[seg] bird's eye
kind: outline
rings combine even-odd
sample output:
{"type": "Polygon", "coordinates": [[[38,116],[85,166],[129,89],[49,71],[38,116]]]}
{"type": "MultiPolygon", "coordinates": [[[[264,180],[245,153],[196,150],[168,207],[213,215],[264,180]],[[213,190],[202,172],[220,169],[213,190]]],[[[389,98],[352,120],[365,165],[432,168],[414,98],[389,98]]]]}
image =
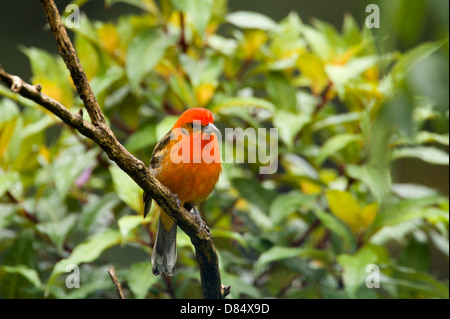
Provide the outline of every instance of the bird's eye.
{"type": "Polygon", "coordinates": [[[194,123],[189,123],[189,126],[192,128],[194,128],[194,123]]]}

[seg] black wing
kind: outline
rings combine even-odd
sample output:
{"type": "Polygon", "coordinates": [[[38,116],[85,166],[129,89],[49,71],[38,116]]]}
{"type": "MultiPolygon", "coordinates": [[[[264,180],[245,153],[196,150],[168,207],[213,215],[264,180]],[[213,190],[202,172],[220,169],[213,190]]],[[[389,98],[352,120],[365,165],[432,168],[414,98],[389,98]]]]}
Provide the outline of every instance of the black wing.
{"type": "MultiPolygon", "coordinates": [[[[159,167],[165,152],[166,152],[166,147],[169,142],[171,138],[171,131],[169,131],[157,144],[154,149],[151,156],[150,166],[149,167],[153,170],[158,169],[159,167]]],[[[144,218],[145,218],[150,210],[152,202],[152,200],[151,195],[144,191],[143,197],[144,207],[144,218]]]]}
{"type": "Polygon", "coordinates": [[[150,167],[150,168],[155,169],[159,168],[161,162],[164,155],[165,151],[167,151],[166,147],[169,142],[171,138],[171,131],[169,131],[157,144],[154,149],[151,156],[150,167]]]}

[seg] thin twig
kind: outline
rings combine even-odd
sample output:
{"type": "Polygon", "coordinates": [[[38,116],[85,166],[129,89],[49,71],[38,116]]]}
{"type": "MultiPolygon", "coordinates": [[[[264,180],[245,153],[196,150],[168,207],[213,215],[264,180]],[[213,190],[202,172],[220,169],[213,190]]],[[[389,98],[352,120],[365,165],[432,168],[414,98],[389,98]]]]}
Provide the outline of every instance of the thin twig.
{"type": "Polygon", "coordinates": [[[6,195],[12,203],[17,204],[21,206],[20,211],[23,213],[24,217],[30,221],[35,224],[38,224],[39,222],[38,218],[33,214],[29,212],[22,206],[20,201],[9,191],[8,192],[7,190],[6,195]]]}
{"type": "Polygon", "coordinates": [[[180,35],[179,44],[183,53],[186,53],[188,48],[188,45],[186,41],[185,34],[185,24],[184,13],[182,12],[179,13],[180,21],[180,35]]]}
{"type": "Polygon", "coordinates": [[[110,266],[108,269],[108,273],[110,276],[112,281],[115,286],[119,299],[125,299],[124,292],[123,294],[122,288],[115,271],[113,266],[110,266]]]}
{"type": "Polygon", "coordinates": [[[321,221],[318,219],[316,219],[309,227],[305,232],[297,241],[292,244],[293,247],[298,247],[302,245],[313,231],[321,224],[321,221]]]}
{"type": "Polygon", "coordinates": [[[240,68],[238,72],[237,73],[237,78],[240,82],[242,80],[245,73],[250,66],[253,62],[253,59],[249,58],[247,59],[245,59],[243,63],[242,63],[240,68]]]}
{"type": "Polygon", "coordinates": [[[164,274],[163,273],[163,278],[165,282],[167,287],[167,291],[170,296],[172,299],[176,299],[176,297],[173,288],[171,284],[171,278],[168,276],[164,274]]]}
{"type": "Polygon", "coordinates": [[[127,126],[121,119],[116,116],[113,116],[110,120],[113,125],[114,123],[114,125],[128,136],[129,136],[135,133],[135,130],[127,126]]]}
{"type": "Polygon", "coordinates": [[[328,84],[325,88],[320,95],[321,100],[320,101],[320,102],[316,107],[314,111],[314,115],[318,113],[329,101],[328,94],[331,89],[333,86],[333,82],[331,81],[330,80],[328,84]]]}

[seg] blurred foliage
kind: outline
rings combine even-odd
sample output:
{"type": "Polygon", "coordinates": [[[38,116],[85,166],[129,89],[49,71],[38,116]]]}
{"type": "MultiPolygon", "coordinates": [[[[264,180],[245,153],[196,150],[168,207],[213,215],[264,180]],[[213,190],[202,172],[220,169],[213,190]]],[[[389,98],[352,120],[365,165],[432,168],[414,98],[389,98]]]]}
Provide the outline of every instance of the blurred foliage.
{"type": "MultiPolygon", "coordinates": [[[[444,193],[424,185],[395,183],[391,165],[407,157],[433,165],[448,166],[448,3],[446,22],[435,22],[441,29],[436,41],[418,44],[414,37],[421,27],[399,11],[406,1],[393,1],[400,6],[381,22],[396,25],[394,36],[389,37],[360,25],[350,16],[346,16],[341,30],[317,19],[306,25],[295,12],[278,23],[256,12],[227,12],[227,0],[161,0],[158,5],[152,0],[105,0],[107,7],[122,1],[141,10],[140,14],[122,16],[114,21],[92,21],[82,13],[79,29],[73,29],[75,46],[94,91],[115,134],[130,152],[147,162],[155,143],[168,131],[179,114],[188,107],[199,106],[213,110],[218,128],[279,128],[279,166],[276,174],[260,175],[258,169],[267,163],[223,163],[223,173],[213,195],[199,208],[212,231],[219,255],[223,283],[232,285],[230,298],[448,298],[449,202],[444,193]],[[377,264],[381,272],[380,289],[370,289],[365,286],[368,264],[377,264]],[[384,42],[402,38],[402,44],[387,50],[384,42]],[[443,260],[438,267],[431,261],[437,254],[443,260]],[[407,51],[395,50],[407,46],[407,51]]],[[[142,190],[91,142],[62,124],[53,114],[0,86],[0,184],[0,295],[4,298],[108,298],[116,296],[106,269],[113,264],[129,298],[201,298],[198,268],[190,239],[179,230],[177,267],[173,279],[152,276],[149,256],[158,225],[153,215],[142,220],[142,190]],[[69,289],[65,286],[71,263],[80,266],[80,288],[69,289]]],[[[61,58],[37,48],[20,48],[29,57],[35,83],[42,84],[44,92],[76,112],[82,107],[61,58]]],[[[224,150],[241,147],[226,139],[222,144],[224,150]]],[[[418,11],[427,10],[431,2],[419,1],[418,11]]],[[[244,155],[235,150],[234,162],[244,155]]]]}

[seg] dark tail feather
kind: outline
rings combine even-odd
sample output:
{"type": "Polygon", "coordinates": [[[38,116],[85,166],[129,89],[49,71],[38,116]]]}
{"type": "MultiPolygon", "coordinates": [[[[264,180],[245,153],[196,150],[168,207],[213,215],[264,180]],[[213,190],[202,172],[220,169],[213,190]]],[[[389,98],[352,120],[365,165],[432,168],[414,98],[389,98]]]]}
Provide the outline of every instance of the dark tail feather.
{"type": "Polygon", "coordinates": [[[172,276],[177,257],[176,241],[177,231],[177,226],[175,222],[169,231],[166,231],[160,219],[159,223],[156,240],[154,245],[151,259],[152,263],[152,270],[153,274],[157,276],[164,272],[167,276],[172,276]]]}
{"type": "Polygon", "coordinates": [[[144,212],[143,217],[146,218],[151,208],[152,204],[152,200],[151,196],[149,196],[145,191],[143,195],[144,208],[144,212]]]}

